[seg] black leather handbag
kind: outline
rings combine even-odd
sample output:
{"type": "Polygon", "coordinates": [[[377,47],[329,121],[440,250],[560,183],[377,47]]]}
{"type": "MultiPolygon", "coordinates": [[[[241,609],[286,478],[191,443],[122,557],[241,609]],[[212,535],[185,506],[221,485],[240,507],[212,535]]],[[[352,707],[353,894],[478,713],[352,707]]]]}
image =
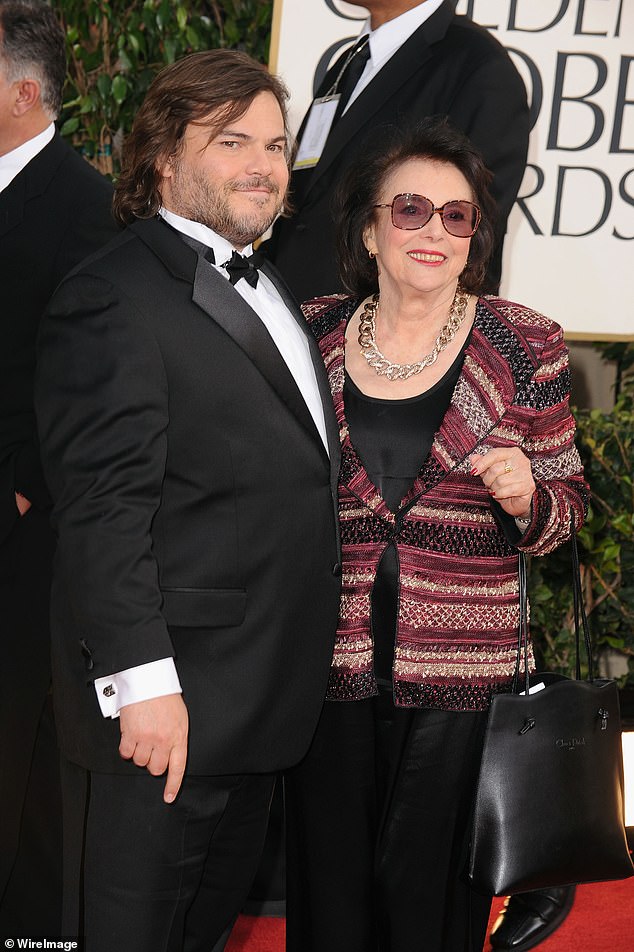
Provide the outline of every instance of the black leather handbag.
{"type": "Polygon", "coordinates": [[[494,697],[490,710],[475,803],[469,869],[472,887],[490,895],[507,895],[541,888],[629,877],[634,874],[624,827],[623,772],[618,691],[615,681],[594,678],[588,625],[582,597],[576,539],[571,542],[576,648],[576,680],[542,672],[529,677],[527,644],[528,620],[525,555],[519,554],[520,619],[517,663],[512,693],[494,697]],[[582,627],[588,662],[588,679],[581,679],[580,632],[582,627]]]}

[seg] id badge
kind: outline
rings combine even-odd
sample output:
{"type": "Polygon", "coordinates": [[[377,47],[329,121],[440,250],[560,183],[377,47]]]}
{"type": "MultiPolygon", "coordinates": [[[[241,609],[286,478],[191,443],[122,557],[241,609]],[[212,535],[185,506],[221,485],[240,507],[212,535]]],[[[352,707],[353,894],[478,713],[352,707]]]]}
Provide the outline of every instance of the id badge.
{"type": "Polygon", "coordinates": [[[298,150],[293,170],[314,167],[318,162],[322,153],[332,125],[341,94],[336,94],[319,98],[313,101],[307,121],[298,150]]]}

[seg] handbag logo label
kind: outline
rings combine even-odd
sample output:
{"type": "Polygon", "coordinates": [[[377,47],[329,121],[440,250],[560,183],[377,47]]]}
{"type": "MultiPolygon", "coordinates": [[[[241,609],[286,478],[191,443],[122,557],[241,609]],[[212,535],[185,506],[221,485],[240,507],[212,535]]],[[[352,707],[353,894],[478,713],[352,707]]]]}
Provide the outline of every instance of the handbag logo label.
{"type": "Polygon", "coordinates": [[[556,740],[556,747],[560,749],[573,750],[579,747],[586,747],[586,740],[584,735],[580,737],[575,737],[568,739],[560,738],[556,740]]]}

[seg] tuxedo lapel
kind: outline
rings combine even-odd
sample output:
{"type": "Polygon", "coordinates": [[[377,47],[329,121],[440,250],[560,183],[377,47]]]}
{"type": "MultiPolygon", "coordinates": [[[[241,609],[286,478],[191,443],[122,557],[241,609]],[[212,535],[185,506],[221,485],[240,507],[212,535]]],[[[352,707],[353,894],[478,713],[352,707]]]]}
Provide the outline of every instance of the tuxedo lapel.
{"type": "Polygon", "coordinates": [[[334,469],[340,455],[339,429],[332,404],[332,395],[322,356],[318,344],[303,315],[295,299],[279,273],[265,258],[260,269],[272,281],[287,307],[307,339],[312,363],[314,368],[320,396],[324,410],[324,416],[328,443],[329,455],[334,469]]]}
{"type": "Polygon", "coordinates": [[[19,224],[23,220],[26,191],[25,181],[23,176],[19,174],[0,194],[0,236],[5,235],[19,224]]]}
{"type": "MultiPolygon", "coordinates": [[[[321,437],[294,378],[261,319],[236,290],[202,255],[205,246],[187,236],[183,236],[161,219],[136,220],[130,227],[152,250],[175,277],[192,285],[192,300],[238,344],[288,407],[304,426],[327,456],[321,437]]],[[[262,269],[276,286],[293,315],[308,338],[313,355],[311,336],[294,300],[275,269],[266,263],[262,269]]],[[[324,400],[320,379],[323,374],[323,364],[319,367],[313,357],[321,396],[324,400]]],[[[328,404],[324,401],[325,415],[328,427],[328,404]]],[[[332,438],[329,431],[328,435],[329,445],[332,438]]]]}
{"type": "MultiPolygon", "coordinates": [[[[447,2],[412,34],[409,38],[394,54],[353,102],[330,132],[320,160],[314,168],[303,194],[308,194],[319,180],[331,167],[347,144],[361,133],[383,106],[397,95],[398,91],[416,72],[421,70],[432,55],[432,46],[445,35],[454,13],[451,3],[447,2]]],[[[325,78],[318,95],[332,86],[340,68],[338,61],[325,78]]],[[[397,120],[397,111],[395,107],[393,119],[397,120]]]]}
{"type": "Polygon", "coordinates": [[[33,158],[0,194],[0,235],[4,235],[19,224],[24,216],[24,209],[27,202],[45,192],[63,157],[65,147],[57,132],[52,140],[33,158]]]}
{"type": "Polygon", "coordinates": [[[229,282],[216,272],[212,265],[202,257],[198,259],[194,281],[192,299],[200,307],[240,346],[284,402],[323,448],[323,443],[303,397],[293,377],[264,324],[258,316],[229,282]]]}

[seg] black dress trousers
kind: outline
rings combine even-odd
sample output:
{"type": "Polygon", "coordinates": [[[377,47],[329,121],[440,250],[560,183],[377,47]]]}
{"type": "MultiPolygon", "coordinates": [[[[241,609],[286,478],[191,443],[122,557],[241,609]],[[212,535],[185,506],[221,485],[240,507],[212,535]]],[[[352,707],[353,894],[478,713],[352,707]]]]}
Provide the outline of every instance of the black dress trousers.
{"type": "MultiPolygon", "coordinates": [[[[137,777],[89,772],[66,762],[64,766],[65,801],[71,803],[74,792],[88,789],[84,850],[79,826],[74,837],[67,828],[67,842],[76,842],[75,857],[66,857],[67,894],[72,897],[82,887],[84,901],[73,928],[70,920],[75,911],[66,907],[65,926],[69,934],[85,934],[85,952],[111,952],[116,949],[138,952],[210,952],[230,927],[243,906],[258,865],[263,846],[274,783],[273,775],[258,775],[186,777],[174,803],[166,805],[162,799],[166,776],[154,777],[140,768],[137,777]]],[[[81,827],[81,811],[75,810],[75,819],[81,827]]]]}
{"type": "Polygon", "coordinates": [[[299,766],[286,774],[288,863],[287,876],[287,952],[482,952],[492,897],[473,892],[466,879],[470,823],[487,713],[396,709],[388,690],[376,698],[353,702],[327,702],[310,752],[299,766]]]}

